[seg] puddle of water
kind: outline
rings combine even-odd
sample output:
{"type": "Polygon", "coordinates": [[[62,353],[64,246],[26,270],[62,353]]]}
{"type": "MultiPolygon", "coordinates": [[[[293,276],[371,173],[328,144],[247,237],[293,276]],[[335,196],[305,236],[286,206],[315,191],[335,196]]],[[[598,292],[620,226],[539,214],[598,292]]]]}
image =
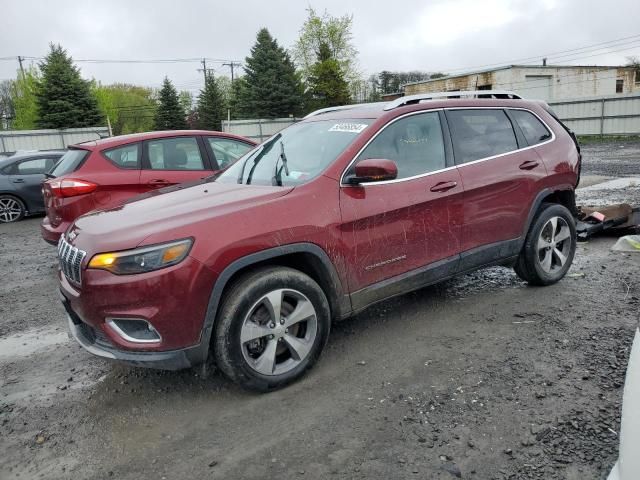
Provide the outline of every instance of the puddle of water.
{"type": "Polygon", "coordinates": [[[36,352],[58,344],[66,343],[69,339],[66,331],[61,331],[49,329],[39,329],[20,333],[0,338],[0,358],[5,358],[26,357],[36,352]]]}

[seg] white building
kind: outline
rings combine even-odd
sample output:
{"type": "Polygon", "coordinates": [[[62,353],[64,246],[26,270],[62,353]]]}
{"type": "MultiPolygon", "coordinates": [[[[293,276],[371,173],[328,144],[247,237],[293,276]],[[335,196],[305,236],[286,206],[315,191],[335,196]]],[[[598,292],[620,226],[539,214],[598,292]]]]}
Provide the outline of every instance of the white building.
{"type": "Polygon", "coordinates": [[[539,99],[551,102],[572,99],[633,93],[640,93],[640,69],[628,66],[555,66],[540,65],[536,66],[520,65],[513,65],[503,67],[467,73],[412,83],[404,85],[404,95],[423,93],[464,90],[508,90],[516,92],[524,98],[539,99]]]}

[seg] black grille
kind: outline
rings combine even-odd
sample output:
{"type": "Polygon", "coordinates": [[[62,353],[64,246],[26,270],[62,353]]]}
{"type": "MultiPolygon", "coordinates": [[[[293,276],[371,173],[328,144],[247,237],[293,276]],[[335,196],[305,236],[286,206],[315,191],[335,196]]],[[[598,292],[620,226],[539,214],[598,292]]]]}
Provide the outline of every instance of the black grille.
{"type": "Polygon", "coordinates": [[[58,255],[60,268],[61,270],[67,278],[78,284],[81,284],[81,270],[82,262],[87,253],[84,251],[72,246],[64,239],[64,234],[60,238],[58,245],[58,255]]]}

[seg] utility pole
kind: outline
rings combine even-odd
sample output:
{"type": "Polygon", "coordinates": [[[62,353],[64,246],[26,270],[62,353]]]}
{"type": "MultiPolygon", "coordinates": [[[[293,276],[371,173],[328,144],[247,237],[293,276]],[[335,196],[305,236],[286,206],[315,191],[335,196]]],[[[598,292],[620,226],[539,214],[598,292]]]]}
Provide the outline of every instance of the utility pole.
{"type": "Polygon", "coordinates": [[[203,71],[205,85],[206,83],[207,77],[207,73],[206,60],[204,57],[201,62],[203,66],[202,72],[203,71]]]}
{"type": "Polygon", "coordinates": [[[242,65],[238,62],[231,61],[228,63],[224,63],[221,65],[225,66],[229,66],[231,71],[231,81],[233,84],[234,78],[234,69],[235,67],[239,67],[242,65]]]}
{"type": "Polygon", "coordinates": [[[19,63],[19,66],[21,73],[23,81],[25,78],[25,74],[23,66],[23,60],[22,56],[18,56],[17,58],[19,63]]]}

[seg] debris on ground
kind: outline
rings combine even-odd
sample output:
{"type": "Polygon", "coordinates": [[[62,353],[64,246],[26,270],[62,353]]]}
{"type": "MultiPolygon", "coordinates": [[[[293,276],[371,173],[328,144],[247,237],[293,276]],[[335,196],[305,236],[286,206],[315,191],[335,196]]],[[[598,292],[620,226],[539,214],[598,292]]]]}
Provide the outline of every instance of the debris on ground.
{"type": "Polygon", "coordinates": [[[578,239],[584,241],[592,236],[602,232],[618,236],[630,233],[634,233],[640,229],[640,208],[635,208],[628,204],[624,203],[614,205],[598,207],[594,207],[578,206],[578,218],[576,224],[576,228],[578,239]]]}
{"type": "Polygon", "coordinates": [[[631,252],[640,253],[640,235],[628,235],[620,238],[610,249],[614,251],[631,252]]]}

